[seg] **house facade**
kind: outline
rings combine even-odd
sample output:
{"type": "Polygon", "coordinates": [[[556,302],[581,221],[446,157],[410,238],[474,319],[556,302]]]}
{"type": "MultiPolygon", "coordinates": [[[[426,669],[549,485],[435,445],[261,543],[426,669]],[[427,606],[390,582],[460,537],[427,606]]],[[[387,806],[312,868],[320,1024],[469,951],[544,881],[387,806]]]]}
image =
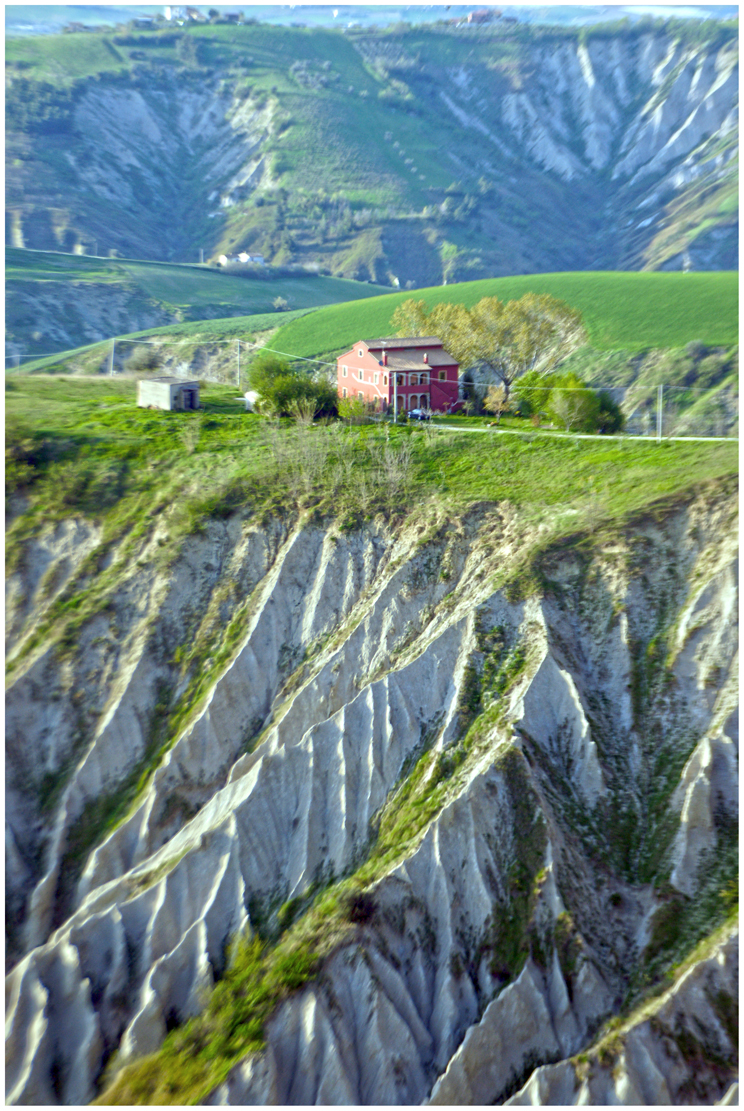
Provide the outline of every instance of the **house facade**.
{"type": "Polygon", "coordinates": [[[397,392],[397,412],[420,408],[428,408],[440,412],[449,412],[458,400],[458,386],[459,366],[437,337],[388,337],[368,342],[361,340],[337,359],[337,381],[339,397],[361,400],[383,412],[392,406],[397,392]]]}

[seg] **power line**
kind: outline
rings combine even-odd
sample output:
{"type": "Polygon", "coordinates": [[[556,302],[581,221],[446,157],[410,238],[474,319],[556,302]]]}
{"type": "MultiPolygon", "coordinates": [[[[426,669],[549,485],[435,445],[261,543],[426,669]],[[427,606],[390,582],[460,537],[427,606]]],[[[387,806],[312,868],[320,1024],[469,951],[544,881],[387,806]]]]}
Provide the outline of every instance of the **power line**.
{"type": "MultiPolygon", "coordinates": [[[[304,361],[316,364],[335,368],[337,364],[317,358],[304,357],[270,348],[238,336],[238,341],[250,347],[276,354],[298,361],[304,361]]],[[[151,339],[128,339],[116,338],[115,342],[119,345],[123,344],[163,346],[180,346],[194,342],[187,338],[180,340],[169,340],[159,341],[151,339]]],[[[70,355],[70,351],[60,351],[60,352],[26,355],[5,356],[21,359],[32,359],[51,358],[59,356],[70,355]]],[[[226,345],[232,344],[232,339],[216,339],[210,340],[202,340],[195,346],[226,345]]],[[[103,345],[112,341],[100,341],[103,345]]],[[[98,345],[93,345],[87,350],[91,350],[98,345]]]]}

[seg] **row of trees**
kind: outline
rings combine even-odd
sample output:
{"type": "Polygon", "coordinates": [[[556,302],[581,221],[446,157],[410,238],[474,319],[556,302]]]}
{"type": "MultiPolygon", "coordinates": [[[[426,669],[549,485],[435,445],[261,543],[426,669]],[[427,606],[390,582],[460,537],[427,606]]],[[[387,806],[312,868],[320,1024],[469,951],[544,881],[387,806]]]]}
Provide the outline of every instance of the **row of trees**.
{"type": "Polygon", "coordinates": [[[500,381],[507,402],[515,380],[528,373],[549,374],[563,357],[588,341],[581,314],[565,303],[551,296],[528,293],[518,300],[505,303],[494,297],[483,297],[471,310],[460,304],[443,302],[428,310],[425,301],[409,299],[396,308],[391,322],[396,334],[403,336],[438,336],[464,372],[476,367],[500,381]]]}
{"type": "Polygon", "coordinates": [[[504,387],[500,384],[489,387],[484,399],[484,408],[495,415],[498,422],[504,413],[512,412],[519,416],[531,418],[537,425],[544,418],[563,425],[566,431],[612,434],[622,430],[625,418],[618,404],[608,391],[594,391],[573,373],[558,375],[541,375],[530,371],[519,380],[511,397],[507,399],[504,387]]]}

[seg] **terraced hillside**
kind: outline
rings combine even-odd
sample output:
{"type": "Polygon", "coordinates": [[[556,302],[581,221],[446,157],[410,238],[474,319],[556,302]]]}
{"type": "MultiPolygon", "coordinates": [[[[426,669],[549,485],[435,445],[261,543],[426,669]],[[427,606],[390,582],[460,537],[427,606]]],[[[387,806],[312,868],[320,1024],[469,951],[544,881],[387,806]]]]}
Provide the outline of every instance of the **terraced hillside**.
{"type": "Polygon", "coordinates": [[[585,269],[734,268],[737,264],[737,26],[662,22],[575,30],[517,27],[501,22],[491,28],[395,26],[384,31],[350,33],[264,26],[210,26],[155,33],[79,34],[7,41],[7,241],[15,246],[70,250],[77,246],[134,257],[190,261],[244,248],[261,252],[274,263],[310,262],[334,274],[408,287],[492,275],[585,269]]]}
{"type": "Polygon", "coordinates": [[[447,1103],[710,1103],[734,1099],[737,1058],[737,458],[733,445],[575,443],[404,429],[275,427],[229,409],[230,390],[206,389],[204,415],[137,411],[131,383],[15,377],[10,384],[7,660],[8,1103],[447,1103]]]}

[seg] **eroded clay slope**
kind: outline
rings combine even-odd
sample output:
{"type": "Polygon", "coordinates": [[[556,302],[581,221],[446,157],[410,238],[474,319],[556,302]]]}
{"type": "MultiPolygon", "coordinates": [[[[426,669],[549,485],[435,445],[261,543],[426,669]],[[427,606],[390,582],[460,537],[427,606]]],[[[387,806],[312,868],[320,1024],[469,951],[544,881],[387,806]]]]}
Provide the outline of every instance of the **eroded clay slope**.
{"type": "MultiPolygon", "coordinates": [[[[39,615],[19,600],[9,619],[17,663],[8,693],[8,889],[15,920],[6,992],[8,1027],[7,1100],[11,1103],[81,1103],[91,1100],[112,1051],[119,1065],[159,1048],[168,1028],[200,1010],[204,992],[224,970],[226,945],[239,930],[277,928],[277,909],[374,861],[381,816],[401,807],[410,791],[436,799],[429,817],[367,883],[367,912],[324,960],[322,974],[283,1002],[267,1022],[265,1050],[238,1064],[206,1100],[219,1103],[443,1103],[504,1101],[544,1062],[572,1061],[623,1002],[640,970],[653,970],[671,943],[658,924],[671,903],[691,936],[704,934],[689,909],[726,875],[736,817],[736,504],[710,495],[591,542],[548,546],[540,561],[541,586],[522,595],[506,584],[540,536],[508,510],[483,509],[420,533],[414,524],[394,535],[372,527],[351,535],[295,522],[262,528],[236,517],[186,541],[177,559],[158,563],[157,525],[136,560],[125,560],[107,609],[82,627],[77,649],[22,651],[39,615]],[[231,652],[164,748],[152,750],[151,725],[162,717],[165,683],[174,715],[191,678],[178,664],[180,646],[211,622],[235,629],[231,652]],[[117,796],[148,755],[158,763],[121,821],[73,855],[78,830],[117,796]]],[[[721,1099],[736,1072],[731,1055],[711,1073],[706,1093],[721,1099]]],[[[720,991],[735,976],[729,930],[720,991]]],[[[44,550],[69,561],[64,539],[49,537],[44,550]]],[[[615,1098],[640,1090],[634,1079],[615,1098]]],[[[678,1098],[685,1076],[667,1089],[678,1098]]],[[[24,598],[23,578],[10,589],[24,598]]]]}

